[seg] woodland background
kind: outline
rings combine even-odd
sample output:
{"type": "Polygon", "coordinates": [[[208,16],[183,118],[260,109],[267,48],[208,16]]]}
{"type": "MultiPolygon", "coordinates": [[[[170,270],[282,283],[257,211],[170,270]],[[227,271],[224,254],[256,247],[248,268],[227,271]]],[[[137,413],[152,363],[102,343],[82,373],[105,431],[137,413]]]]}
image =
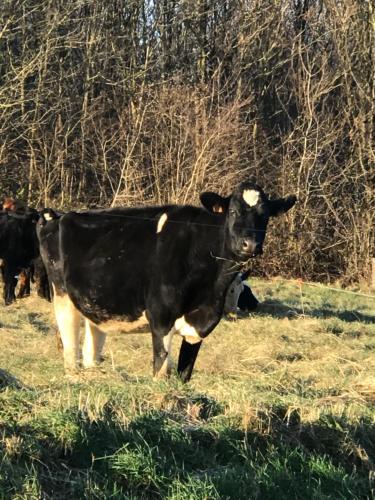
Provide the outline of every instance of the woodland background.
{"type": "Polygon", "coordinates": [[[173,202],[198,203],[198,192],[215,189],[226,195],[241,179],[254,178],[272,195],[296,193],[300,202],[287,217],[281,218],[269,230],[266,256],[256,261],[255,272],[267,275],[283,275],[324,281],[340,279],[344,283],[363,281],[369,277],[373,246],[374,207],[374,121],[375,111],[374,60],[375,11],[369,0],[1,0],[0,17],[0,195],[14,195],[37,207],[48,206],[63,208],[173,202]]]}

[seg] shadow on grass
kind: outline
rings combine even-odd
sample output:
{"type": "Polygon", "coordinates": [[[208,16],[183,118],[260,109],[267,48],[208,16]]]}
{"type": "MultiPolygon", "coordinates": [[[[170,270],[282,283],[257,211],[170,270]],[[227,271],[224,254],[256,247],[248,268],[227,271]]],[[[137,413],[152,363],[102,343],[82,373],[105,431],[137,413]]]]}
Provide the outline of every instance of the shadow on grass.
{"type": "Polygon", "coordinates": [[[5,370],[1,369],[0,370],[0,391],[1,391],[7,388],[11,388],[20,389],[23,387],[20,381],[15,377],[5,370]]]}
{"type": "Polygon", "coordinates": [[[44,334],[46,334],[50,333],[51,329],[51,325],[47,322],[42,319],[42,315],[38,313],[32,312],[27,314],[27,316],[29,323],[33,326],[40,332],[44,334]]]}
{"type": "Polygon", "coordinates": [[[294,498],[371,498],[369,475],[375,459],[375,428],[373,423],[364,419],[354,426],[345,419],[328,415],[312,423],[302,423],[298,412],[279,407],[258,413],[246,430],[242,425],[227,418],[218,403],[201,395],[193,395],[189,403],[187,397],[168,410],[154,410],[131,417],[125,426],[122,410],[115,401],[106,403],[99,416],[93,420],[85,412],[72,408],[49,414],[48,418],[37,419],[33,425],[23,425],[15,421],[0,425],[0,491],[11,495],[24,492],[26,482],[41,498],[181,498],[287,499],[294,498]],[[193,414],[188,411],[195,405],[202,405],[203,413],[193,414]]]}
{"type": "Polygon", "coordinates": [[[375,324],[375,316],[360,313],[360,312],[352,310],[338,311],[332,308],[313,309],[298,307],[293,307],[286,305],[280,301],[276,300],[267,300],[259,304],[257,311],[254,313],[258,316],[266,316],[270,315],[277,318],[287,318],[292,319],[301,316],[307,316],[322,319],[335,318],[347,322],[358,322],[371,323],[375,324]]]}

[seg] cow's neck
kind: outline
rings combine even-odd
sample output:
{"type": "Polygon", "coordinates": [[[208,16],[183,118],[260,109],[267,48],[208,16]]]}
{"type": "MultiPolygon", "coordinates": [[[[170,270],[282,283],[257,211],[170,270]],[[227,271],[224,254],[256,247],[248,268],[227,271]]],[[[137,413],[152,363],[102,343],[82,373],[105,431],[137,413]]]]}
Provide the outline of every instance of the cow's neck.
{"type": "Polygon", "coordinates": [[[216,259],[217,267],[216,292],[224,294],[237,273],[241,270],[242,264],[236,258],[228,244],[229,238],[227,227],[223,226],[221,245],[218,245],[218,251],[215,257],[216,259]]]}

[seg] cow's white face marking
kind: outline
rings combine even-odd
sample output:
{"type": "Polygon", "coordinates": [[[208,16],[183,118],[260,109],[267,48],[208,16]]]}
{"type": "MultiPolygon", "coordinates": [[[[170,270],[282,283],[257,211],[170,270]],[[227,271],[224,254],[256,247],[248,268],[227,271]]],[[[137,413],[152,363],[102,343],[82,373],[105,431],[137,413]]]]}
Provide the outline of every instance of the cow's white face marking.
{"type": "Polygon", "coordinates": [[[46,221],[50,221],[54,219],[53,218],[49,213],[44,213],[43,216],[46,221]]]}
{"type": "Polygon", "coordinates": [[[187,342],[191,344],[195,344],[203,340],[199,335],[195,328],[186,321],[184,316],[177,319],[176,318],[175,324],[175,328],[181,336],[183,336],[187,342]]]}
{"type": "Polygon", "coordinates": [[[249,190],[244,190],[243,193],[243,198],[247,204],[251,207],[256,206],[259,200],[260,194],[260,192],[256,190],[251,189],[249,190]]]}
{"type": "Polygon", "coordinates": [[[157,233],[160,233],[162,230],[164,225],[167,220],[168,217],[166,213],[163,213],[159,219],[158,221],[157,228],[157,233]]]}

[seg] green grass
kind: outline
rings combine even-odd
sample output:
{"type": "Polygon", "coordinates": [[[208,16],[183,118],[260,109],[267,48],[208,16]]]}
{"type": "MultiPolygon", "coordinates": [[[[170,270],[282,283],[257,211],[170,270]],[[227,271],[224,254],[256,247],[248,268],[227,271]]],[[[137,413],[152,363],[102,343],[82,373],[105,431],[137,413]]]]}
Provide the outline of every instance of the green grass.
{"type": "MultiPolygon", "coordinates": [[[[153,381],[151,374],[151,339],[149,333],[114,335],[108,338],[105,361],[101,369],[86,371],[74,378],[64,376],[61,353],[57,348],[52,306],[33,296],[0,311],[0,334],[3,340],[0,359],[0,499],[124,499],[158,498],[173,499],[371,499],[375,493],[375,299],[330,291],[325,287],[308,287],[280,281],[252,280],[253,291],[262,302],[258,312],[236,322],[223,321],[203,345],[191,383],[184,385],[173,375],[169,381],[153,381]]],[[[179,340],[174,340],[174,353],[178,352],[179,340]]]]}

